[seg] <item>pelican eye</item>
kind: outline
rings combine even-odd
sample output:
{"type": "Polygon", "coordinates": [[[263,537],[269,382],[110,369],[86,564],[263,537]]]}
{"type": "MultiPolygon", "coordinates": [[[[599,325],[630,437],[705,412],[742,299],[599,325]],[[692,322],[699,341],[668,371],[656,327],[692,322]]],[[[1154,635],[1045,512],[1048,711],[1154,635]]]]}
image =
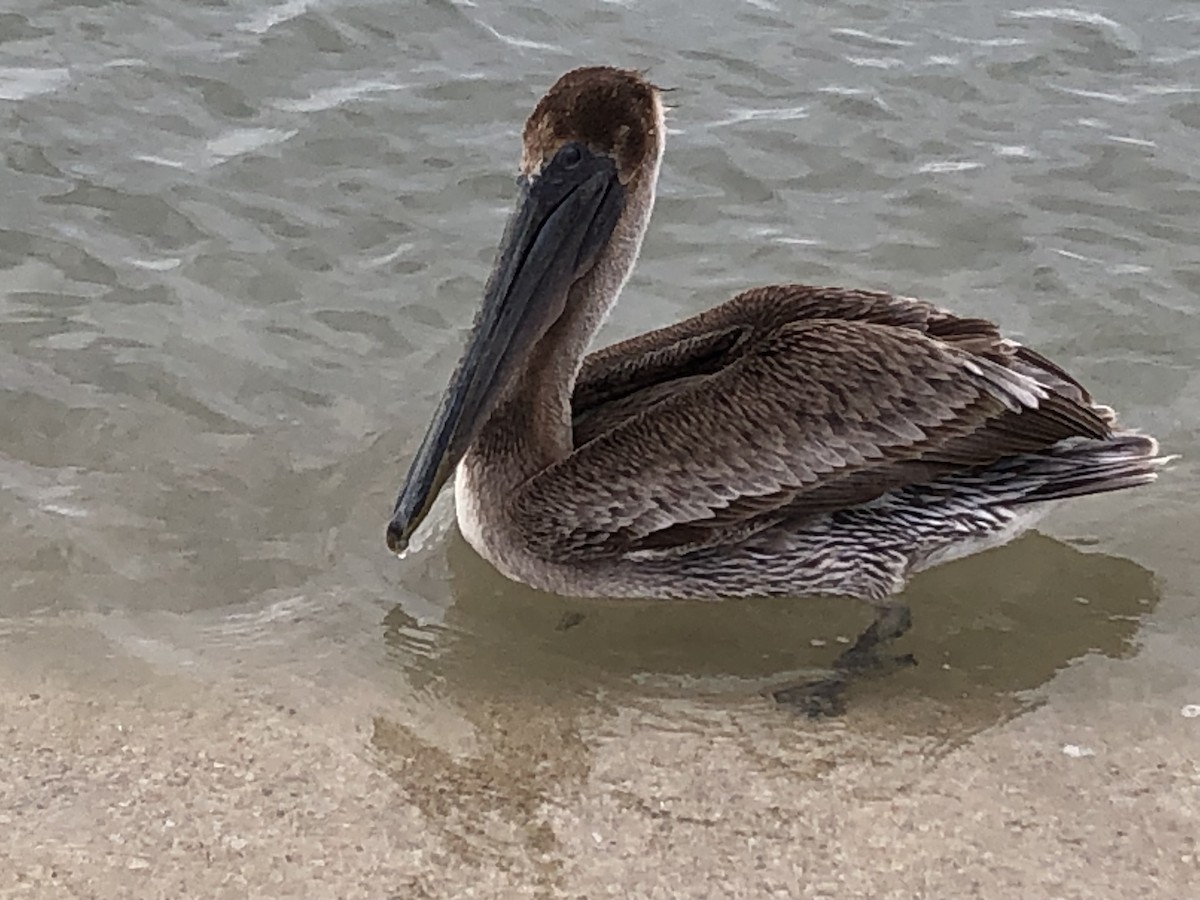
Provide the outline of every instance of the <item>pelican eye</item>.
{"type": "Polygon", "coordinates": [[[575,168],[583,160],[583,152],[579,145],[575,143],[570,143],[563,146],[559,151],[557,155],[557,159],[565,168],[570,169],[575,168]]]}

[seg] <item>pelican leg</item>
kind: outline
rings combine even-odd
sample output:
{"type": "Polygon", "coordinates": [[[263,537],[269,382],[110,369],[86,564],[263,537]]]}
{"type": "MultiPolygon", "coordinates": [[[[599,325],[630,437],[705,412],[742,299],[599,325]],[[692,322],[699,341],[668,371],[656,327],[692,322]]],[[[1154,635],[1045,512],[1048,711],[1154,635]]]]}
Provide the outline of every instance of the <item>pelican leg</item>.
{"type": "MultiPolygon", "coordinates": [[[[878,651],[879,647],[902,636],[911,628],[912,620],[911,613],[908,607],[902,604],[890,604],[879,608],[877,618],[857,639],[854,644],[840,655],[834,662],[834,667],[844,671],[862,671],[879,667],[883,661],[879,658],[878,651]]],[[[915,661],[910,654],[896,659],[912,665],[915,661]]]]}
{"type": "Polygon", "coordinates": [[[833,673],[818,680],[783,686],[769,692],[776,703],[807,713],[810,718],[821,718],[839,715],[845,711],[844,692],[855,679],[870,675],[878,676],[899,668],[917,665],[912,653],[888,658],[879,656],[879,648],[906,633],[911,628],[911,613],[907,605],[891,604],[879,608],[876,619],[862,632],[853,645],[837,657],[833,664],[833,673]]]}

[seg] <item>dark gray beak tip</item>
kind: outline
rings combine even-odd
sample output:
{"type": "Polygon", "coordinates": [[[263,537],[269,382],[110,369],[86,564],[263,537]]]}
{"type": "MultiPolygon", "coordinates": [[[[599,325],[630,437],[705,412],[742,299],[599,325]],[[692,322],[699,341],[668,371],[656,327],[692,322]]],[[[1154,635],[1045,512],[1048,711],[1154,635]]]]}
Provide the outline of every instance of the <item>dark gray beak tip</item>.
{"type": "Polygon", "coordinates": [[[411,536],[411,529],[400,523],[396,519],[392,519],[387,525],[386,534],[386,542],[389,549],[393,554],[399,555],[405,551],[408,547],[411,536]]]}

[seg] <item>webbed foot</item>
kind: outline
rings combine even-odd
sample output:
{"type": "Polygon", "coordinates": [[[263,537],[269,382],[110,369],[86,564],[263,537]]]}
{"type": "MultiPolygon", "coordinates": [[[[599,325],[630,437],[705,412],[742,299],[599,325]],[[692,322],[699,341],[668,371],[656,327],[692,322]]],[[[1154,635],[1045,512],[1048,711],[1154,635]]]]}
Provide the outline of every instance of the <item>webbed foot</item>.
{"type": "Polygon", "coordinates": [[[829,718],[845,713],[845,692],[853,682],[866,676],[879,677],[892,671],[917,665],[917,659],[911,654],[888,657],[879,655],[879,648],[901,636],[911,628],[911,613],[906,606],[896,604],[880,608],[877,618],[858,638],[853,645],[836,658],[831,675],[812,681],[783,685],[769,691],[769,695],[779,705],[791,708],[812,718],[829,718]]]}

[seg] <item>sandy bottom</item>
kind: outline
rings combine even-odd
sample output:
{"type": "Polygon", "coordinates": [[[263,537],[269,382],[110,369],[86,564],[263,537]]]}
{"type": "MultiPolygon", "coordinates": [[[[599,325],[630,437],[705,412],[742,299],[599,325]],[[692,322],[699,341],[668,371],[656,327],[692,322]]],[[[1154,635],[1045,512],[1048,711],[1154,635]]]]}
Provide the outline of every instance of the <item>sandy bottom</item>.
{"type": "MultiPolygon", "coordinates": [[[[1192,898],[1200,881],[1200,718],[1192,717],[1183,677],[1179,696],[1142,697],[1137,662],[1090,657],[1058,676],[1044,704],[963,738],[948,739],[939,717],[962,718],[962,712],[892,697],[886,704],[863,703],[838,722],[815,724],[778,711],[759,698],[597,700],[589,707],[540,699],[443,698],[419,715],[376,686],[352,684],[323,692],[301,678],[257,685],[237,677],[192,677],[110,654],[101,671],[90,662],[47,670],[16,647],[0,661],[0,895],[6,897],[271,898],[553,897],[1192,898]]],[[[62,628],[56,639],[66,658],[94,659],[95,639],[62,628]]]]}

